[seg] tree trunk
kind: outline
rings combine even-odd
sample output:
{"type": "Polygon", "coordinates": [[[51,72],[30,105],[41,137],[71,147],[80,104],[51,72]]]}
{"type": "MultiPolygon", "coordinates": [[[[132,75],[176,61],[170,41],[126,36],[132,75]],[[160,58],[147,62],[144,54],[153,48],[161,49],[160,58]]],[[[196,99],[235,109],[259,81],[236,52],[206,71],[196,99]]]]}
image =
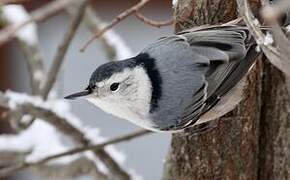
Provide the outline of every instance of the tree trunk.
{"type": "MultiPolygon", "coordinates": [[[[284,75],[268,63],[261,63],[268,61],[265,59],[258,61],[247,78],[248,86],[245,91],[246,97],[234,111],[229,113],[218,120],[218,126],[211,130],[201,134],[193,135],[174,134],[172,138],[171,148],[164,166],[164,180],[182,180],[205,179],[275,179],[279,180],[286,179],[290,179],[290,100],[284,75]]],[[[195,25],[210,24],[215,24],[229,21],[237,17],[237,13],[236,4],[234,0],[179,0],[175,9],[176,23],[176,31],[178,31],[189,28],[195,25]]],[[[258,0],[249,0],[255,13],[259,6],[258,0]]]]}

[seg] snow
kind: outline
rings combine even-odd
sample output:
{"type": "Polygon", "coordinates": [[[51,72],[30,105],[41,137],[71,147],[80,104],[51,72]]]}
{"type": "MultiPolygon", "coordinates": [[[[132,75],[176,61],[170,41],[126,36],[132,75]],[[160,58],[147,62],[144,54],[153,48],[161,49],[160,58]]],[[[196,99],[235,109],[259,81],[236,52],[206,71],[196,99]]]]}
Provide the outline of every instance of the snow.
{"type": "Polygon", "coordinates": [[[178,3],[178,0],[172,0],[172,5],[174,9],[177,5],[178,3]]]}
{"type": "MultiPolygon", "coordinates": [[[[5,150],[28,151],[32,150],[32,152],[27,156],[26,161],[36,161],[44,157],[58,153],[66,151],[74,147],[74,143],[70,142],[66,136],[61,133],[52,126],[46,122],[39,119],[37,119],[30,127],[20,133],[16,135],[0,135],[0,150],[5,150]]],[[[19,105],[25,103],[30,103],[38,107],[41,107],[50,110],[54,112],[58,115],[68,120],[68,122],[81,131],[91,142],[95,144],[103,142],[107,139],[101,136],[100,135],[100,131],[96,128],[89,127],[84,125],[76,116],[71,113],[71,109],[70,105],[66,101],[58,99],[51,99],[45,102],[39,97],[31,96],[25,94],[8,91],[4,94],[9,100],[8,104],[11,109],[15,108],[19,105]]],[[[85,152],[80,154],[69,156],[64,157],[50,162],[51,163],[68,163],[75,160],[81,156],[85,156],[95,162],[96,166],[100,168],[103,172],[107,172],[106,168],[100,161],[96,159],[92,152],[85,152]]],[[[120,164],[123,164],[125,160],[124,154],[115,149],[113,146],[108,146],[104,149],[120,164]]]]}
{"type": "Polygon", "coordinates": [[[290,32],[290,25],[289,25],[287,26],[286,27],[287,31],[290,32]]]}
{"type": "MultiPolygon", "coordinates": [[[[2,7],[2,11],[3,15],[8,22],[9,23],[15,26],[27,21],[31,18],[30,17],[29,13],[25,10],[23,6],[19,5],[6,5],[2,7]]],[[[34,45],[38,43],[37,28],[36,24],[35,23],[31,23],[27,25],[18,30],[16,36],[21,40],[29,44],[30,45],[34,45]]]]}
{"type": "Polygon", "coordinates": [[[255,51],[259,53],[261,52],[261,48],[258,44],[255,48],[255,51]]]}
{"type": "Polygon", "coordinates": [[[31,103],[37,106],[44,107],[45,106],[43,101],[40,97],[34,96],[33,97],[26,94],[11,92],[13,91],[7,90],[5,94],[9,100],[8,105],[10,109],[14,109],[19,105],[23,104],[24,103],[31,103]]]}
{"type": "Polygon", "coordinates": [[[274,41],[273,38],[272,34],[269,32],[267,32],[264,40],[264,45],[269,45],[273,44],[274,41]]]}
{"type": "Polygon", "coordinates": [[[128,169],[128,171],[132,178],[132,180],[143,180],[143,177],[137,173],[134,169],[128,169]]]}
{"type": "MultiPolygon", "coordinates": [[[[0,150],[5,150],[24,151],[26,152],[31,151],[31,153],[26,157],[26,161],[31,162],[37,161],[38,159],[61,152],[66,151],[70,149],[70,147],[63,145],[62,141],[61,141],[59,132],[53,127],[47,123],[36,118],[36,121],[26,130],[21,132],[17,135],[0,135],[0,150]]],[[[73,156],[65,157],[57,159],[52,163],[68,163],[78,158],[78,154],[73,156]]]]}
{"type": "Polygon", "coordinates": [[[260,26],[260,23],[258,19],[254,18],[253,21],[254,25],[256,26],[260,26]]]}
{"type": "Polygon", "coordinates": [[[44,74],[41,70],[36,70],[33,75],[33,78],[38,81],[42,81],[43,80],[45,75],[44,74]]]}
{"type": "Polygon", "coordinates": [[[23,117],[22,115],[21,121],[22,123],[27,124],[31,122],[32,117],[29,115],[24,115],[23,117]]]}
{"type": "Polygon", "coordinates": [[[116,59],[121,60],[131,57],[134,55],[132,51],[119,35],[114,32],[113,30],[108,30],[103,36],[106,40],[109,45],[113,47],[116,51],[116,59]]]}

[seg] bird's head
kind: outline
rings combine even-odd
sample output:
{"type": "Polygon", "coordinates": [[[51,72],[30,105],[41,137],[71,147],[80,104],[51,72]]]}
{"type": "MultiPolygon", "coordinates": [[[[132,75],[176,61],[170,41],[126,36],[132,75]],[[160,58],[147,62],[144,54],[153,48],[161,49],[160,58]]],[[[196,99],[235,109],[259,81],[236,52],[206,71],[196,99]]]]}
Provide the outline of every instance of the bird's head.
{"type": "Polygon", "coordinates": [[[97,68],[93,73],[89,81],[89,84],[85,90],[65,97],[67,99],[75,99],[81,97],[83,97],[105,111],[115,115],[122,118],[129,120],[139,118],[144,115],[143,113],[147,111],[148,112],[150,107],[151,91],[151,84],[147,74],[143,66],[139,64],[136,64],[136,59],[130,59],[122,61],[112,62],[104,64],[97,68]]]}

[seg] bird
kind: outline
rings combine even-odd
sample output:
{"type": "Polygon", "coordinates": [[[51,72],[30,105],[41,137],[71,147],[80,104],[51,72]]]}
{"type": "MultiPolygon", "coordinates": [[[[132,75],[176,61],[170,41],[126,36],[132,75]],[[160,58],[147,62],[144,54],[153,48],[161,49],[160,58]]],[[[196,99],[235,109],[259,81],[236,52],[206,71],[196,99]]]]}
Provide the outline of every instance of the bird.
{"type": "Polygon", "coordinates": [[[235,108],[244,97],[244,90],[247,75],[260,53],[256,51],[256,43],[251,34],[246,26],[232,25],[205,25],[186,30],[172,35],[160,38],[147,46],[139,53],[135,56],[124,60],[108,62],[100,66],[92,73],[87,87],[83,91],[64,97],[67,99],[74,99],[83,97],[104,111],[118,117],[129,121],[141,127],[152,131],[161,132],[180,132],[193,127],[198,127],[194,131],[211,128],[215,119],[224,115],[235,108]]]}

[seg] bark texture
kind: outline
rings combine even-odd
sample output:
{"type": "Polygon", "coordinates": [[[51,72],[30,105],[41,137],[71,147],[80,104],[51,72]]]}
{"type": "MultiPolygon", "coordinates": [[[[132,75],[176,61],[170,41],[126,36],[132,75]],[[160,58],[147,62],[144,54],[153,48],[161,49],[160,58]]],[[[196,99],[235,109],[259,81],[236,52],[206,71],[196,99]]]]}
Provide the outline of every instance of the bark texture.
{"type": "MultiPolygon", "coordinates": [[[[174,134],[172,138],[171,148],[164,166],[164,180],[225,179],[290,179],[290,100],[284,75],[264,60],[258,60],[247,79],[249,85],[245,90],[246,97],[234,111],[229,113],[218,120],[218,126],[210,131],[197,135],[192,135],[174,134]]],[[[179,0],[175,10],[176,21],[176,32],[196,25],[209,24],[215,24],[229,21],[237,17],[237,13],[235,0],[179,0]]],[[[256,13],[259,6],[258,0],[251,0],[250,3],[256,13]]]]}

